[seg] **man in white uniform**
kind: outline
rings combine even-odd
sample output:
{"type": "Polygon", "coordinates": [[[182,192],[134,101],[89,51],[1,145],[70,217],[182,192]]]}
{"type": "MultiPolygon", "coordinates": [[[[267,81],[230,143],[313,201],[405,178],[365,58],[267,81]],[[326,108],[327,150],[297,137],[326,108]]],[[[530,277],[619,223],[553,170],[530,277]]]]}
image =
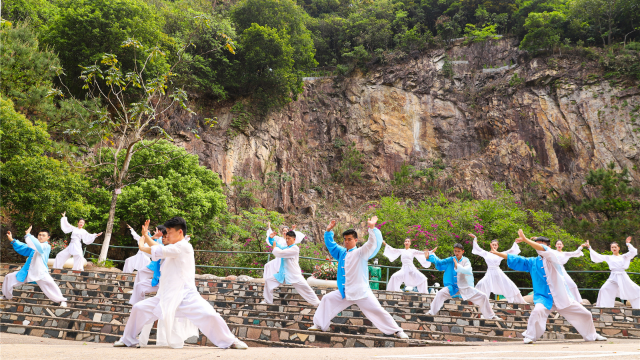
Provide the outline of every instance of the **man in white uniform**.
{"type": "Polygon", "coordinates": [[[60,252],[55,258],[53,268],[58,269],[62,269],[66,261],[72,256],[74,260],[73,270],[84,271],[84,261],[81,242],[83,242],[87,245],[92,244],[96,238],[102,234],[102,232],[97,234],[90,234],[83,228],[85,224],[85,219],[80,219],[77,224],[77,227],[70,225],[66,216],[66,212],[62,214],[61,223],[61,228],[64,233],[71,233],[71,240],[67,248],[60,252]]]}
{"type": "Polygon", "coordinates": [[[133,306],[122,337],[114,346],[119,347],[132,346],[140,343],[136,337],[141,331],[145,325],[158,320],[158,329],[165,329],[157,334],[157,345],[180,349],[184,346],[184,342],[190,335],[189,322],[198,327],[213,344],[221,348],[247,349],[247,345],[234,336],[223,319],[208,302],[201,297],[195,285],[195,262],[193,248],[185,235],[187,228],[185,220],[180,217],[175,217],[163,223],[167,230],[167,245],[163,247],[155,243],[148,235],[149,219],[143,227],[142,233],[146,242],[151,248],[138,245],[141,250],[151,254],[153,262],[162,258],[159,288],[156,296],[139,302],[133,306]]]}
{"type": "MultiPolygon", "coordinates": [[[[312,288],[311,288],[302,275],[302,271],[299,265],[299,255],[300,251],[299,247],[295,245],[296,239],[296,232],[290,231],[285,234],[286,246],[283,248],[276,244],[273,249],[273,253],[276,259],[280,259],[280,268],[278,272],[265,280],[264,289],[264,299],[263,303],[269,304],[273,304],[273,291],[283,283],[291,284],[306,301],[313,306],[318,306],[320,301],[312,288]]],[[[272,231],[271,236],[276,234],[272,231]]]]}
{"type": "Polygon", "coordinates": [[[517,271],[529,272],[532,279],[534,295],[533,299],[535,306],[530,315],[528,322],[527,329],[523,334],[525,344],[531,344],[543,335],[546,329],[547,318],[554,309],[567,320],[580,334],[585,341],[606,341],[606,338],[596,333],[591,312],[575,300],[567,287],[561,261],[556,251],[549,248],[550,240],[545,237],[535,237],[535,242],[526,238],[522,230],[519,230],[519,237],[516,242],[525,242],[537,251],[539,256],[526,258],[518,255],[498,253],[495,249],[492,253],[506,259],[509,267],[517,271]]]}
{"type": "Polygon", "coordinates": [[[332,220],[325,231],[325,243],[330,253],[338,262],[338,289],[324,296],[313,318],[314,325],[307,330],[328,331],[332,319],[343,310],[351,305],[356,304],[373,325],[385,334],[389,335],[393,334],[397,337],[403,339],[409,338],[388,312],[383,308],[371,290],[369,285],[368,260],[379,252],[383,240],[380,232],[376,227],[377,217],[373,216],[368,222],[369,232],[368,241],[360,248],[355,247],[358,240],[356,231],[352,229],[343,232],[344,247],[337,245],[334,239],[332,230],[336,224],[336,220],[332,220]]]}
{"type": "Polygon", "coordinates": [[[48,230],[44,229],[39,232],[37,239],[30,234],[31,227],[26,230],[25,243],[13,239],[11,232],[7,232],[7,235],[16,252],[21,255],[29,257],[19,272],[14,272],[6,275],[2,287],[3,297],[9,300],[13,298],[13,288],[27,282],[36,282],[46,296],[54,302],[59,302],[61,307],[67,307],[66,298],[64,298],[58,286],[49,273],[47,263],[51,247],[48,242],[50,235],[48,230]]]}

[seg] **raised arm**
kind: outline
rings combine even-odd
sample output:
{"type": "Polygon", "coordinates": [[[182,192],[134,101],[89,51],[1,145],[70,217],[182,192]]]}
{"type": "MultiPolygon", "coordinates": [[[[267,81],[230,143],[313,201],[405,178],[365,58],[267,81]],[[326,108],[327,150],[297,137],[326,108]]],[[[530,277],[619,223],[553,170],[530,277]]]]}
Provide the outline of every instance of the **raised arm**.
{"type": "Polygon", "coordinates": [[[607,256],[606,255],[602,255],[596,252],[590,245],[588,239],[585,244],[585,246],[589,248],[590,252],[590,257],[592,262],[597,263],[606,262],[607,258],[607,256]]]}
{"type": "Polygon", "coordinates": [[[26,238],[27,245],[31,245],[29,247],[33,248],[35,251],[42,255],[44,255],[44,251],[39,241],[32,235],[27,233],[26,238]]]}
{"type": "Polygon", "coordinates": [[[140,234],[139,236],[131,226],[130,229],[131,234],[135,241],[139,241],[140,239],[140,234]]]}
{"type": "Polygon", "coordinates": [[[534,250],[541,251],[545,251],[543,246],[525,237],[524,232],[523,233],[522,229],[519,229],[518,233],[520,237],[516,239],[516,243],[524,242],[531,246],[534,250]]]}
{"type": "Polygon", "coordinates": [[[374,256],[378,253],[383,242],[382,234],[381,234],[380,230],[375,227],[378,219],[377,216],[374,216],[368,220],[368,230],[369,236],[367,242],[362,246],[361,250],[361,254],[368,259],[374,256]]]}
{"type": "Polygon", "coordinates": [[[428,268],[431,266],[431,262],[427,261],[426,257],[423,251],[415,250],[413,252],[414,256],[423,267],[424,268],[428,268]]]}
{"type": "Polygon", "coordinates": [[[300,250],[298,246],[294,246],[284,249],[277,248],[277,247],[273,249],[273,253],[276,258],[293,258],[299,256],[299,254],[300,250]]]}
{"type": "Polygon", "coordinates": [[[490,253],[480,247],[477,241],[477,237],[473,236],[473,241],[472,254],[474,254],[480,256],[484,258],[490,253]]]}
{"type": "Polygon", "coordinates": [[[453,261],[452,257],[450,257],[443,259],[439,259],[435,253],[431,253],[428,259],[429,262],[433,263],[436,269],[442,271],[446,270],[449,265],[453,263],[453,261]]]}
{"type": "Polygon", "coordinates": [[[87,245],[92,244],[98,236],[102,235],[102,231],[101,233],[93,234],[88,233],[82,234],[82,242],[87,245]]]}
{"type": "Polygon", "coordinates": [[[570,258],[584,256],[583,249],[583,245],[580,245],[576,250],[572,252],[568,252],[564,253],[564,256],[568,258],[570,258]]]}
{"type": "Polygon", "coordinates": [[[63,216],[61,219],[61,228],[64,233],[70,233],[77,229],[77,228],[69,224],[67,217],[66,217],[64,213],[63,216]]]}
{"type": "Polygon", "coordinates": [[[490,253],[500,257],[504,259],[507,259],[509,254],[506,252],[500,252],[493,250],[492,249],[490,253]]]}
{"type": "Polygon", "coordinates": [[[341,252],[343,248],[336,243],[334,239],[334,234],[332,230],[336,224],[336,220],[331,220],[331,221],[326,230],[324,236],[325,244],[330,254],[334,259],[339,260],[341,252]]]}
{"type": "Polygon", "coordinates": [[[295,244],[297,244],[302,242],[306,236],[302,233],[298,231],[294,231],[296,235],[296,239],[294,243],[295,244]]]}
{"type": "MultiPolygon", "coordinates": [[[[395,261],[400,255],[401,257],[401,251],[397,249],[395,249],[385,242],[385,249],[383,253],[383,256],[387,257],[391,263],[392,262],[395,261]]],[[[423,257],[424,259],[424,255],[423,253],[423,257]]]]}
{"type": "Polygon", "coordinates": [[[472,275],[472,267],[470,261],[464,257],[461,262],[457,262],[457,258],[453,257],[453,261],[457,263],[457,267],[456,265],[455,268],[456,273],[459,273],[467,275],[472,275]]]}
{"type": "Polygon", "coordinates": [[[622,257],[626,260],[630,261],[636,256],[637,256],[638,251],[631,243],[631,237],[628,237],[626,241],[626,244],[628,248],[628,252],[622,255],[622,257]]]}
{"type": "Polygon", "coordinates": [[[11,232],[9,231],[8,230],[7,234],[12,246],[17,253],[23,256],[30,256],[33,250],[32,248],[31,248],[26,244],[18,240],[13,238],[11,232]]]}
{"type": "Polygon", "coordinates": [[[517,255],[507,254],[507,263],[508,267],[512,269],[517,271],[530,272],[533,265],[534,258],[527,258],[517,255]]]}

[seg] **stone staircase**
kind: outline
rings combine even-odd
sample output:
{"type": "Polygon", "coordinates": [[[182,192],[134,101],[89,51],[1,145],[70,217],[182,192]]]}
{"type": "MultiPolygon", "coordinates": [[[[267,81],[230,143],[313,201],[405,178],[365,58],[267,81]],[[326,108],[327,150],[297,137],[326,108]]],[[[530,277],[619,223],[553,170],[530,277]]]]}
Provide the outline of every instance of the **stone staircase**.
{"type": "MultiPolygon", "coordinates": [[[[527,304],[510,304],[503,301],[495,302],[494,310],[502,320],[483,320],[476,307],[465,301],[449,300],[437,316],[427,315],[433,295],[379,291],[374,291],[382,305],[396,320],[409,336],[409,341],[382,334],[362,314],[356,305],[346,309],[334,319],[330,332],[313,332],[306,330],[311,326],[315,308],[306,303],[291,286],[281,286],[274,295],[274,305],[261,304],[263,287],[261,283],[200,279],[195,282],[199,291],[225,319],[234,334],[252,346],[307,347],[394,347],[444,345],[465,345],[481,342],[520,342],[532,307],[527,304]]],[[[128,303],[135,276],[131,274],[93,271],[52,270],[52,274],[68,301],[68,308],[61,308],[46,298],[37,285],[25,284],[14,289],[14,299],[0,302],[0,331],[26,335],[95,342],[115,342],[123,332],[131,307],[128,303]]],[[[597,331],[608,337],[640,339],[640,311],[627,308],[589,308],[593,315],[597,331]]],[[[560,341],[581,338],[575,329],[556,313],[551,314],[543,341],[560,341]]],[[[4,281],[4,275],[18,269],[20,265],[0,263],[0,280],[4,281]]],[[[188,339],[190,344],[213,345],[201,333],[199,338],[188,339]]],[[[316,289],[320,298],[328,290],[316,289]]],[[[151,338],[156,337],[154,328],[151,338]]]]}

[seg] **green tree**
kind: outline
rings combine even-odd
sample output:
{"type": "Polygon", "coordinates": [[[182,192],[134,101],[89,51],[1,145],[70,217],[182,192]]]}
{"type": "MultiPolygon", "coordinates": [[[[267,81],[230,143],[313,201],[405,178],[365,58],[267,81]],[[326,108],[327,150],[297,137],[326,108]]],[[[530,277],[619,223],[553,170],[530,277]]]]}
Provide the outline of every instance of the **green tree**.
{"type": "MultiPolygon", "coordinates": [[[[46,151],[50,149],[52,145],[44,123],[33,124],[21,114],[14,111],[12,101],[0,97],[0,134],[1,138],[0,171],[0,190],[3,212],[3,216],[10,216],[14,229],[23,229],[32,224],[37,228],[47,227],[51,229],[58,228],[60,213],[64,211],[77,215],[87,215],[90,209],[86,204],[83,196],[89,184],[82,174],[77,173],[65,163],[46,155],[46,151]]],[[[3,218],[3,223],[9,222],[3,218]]]]}
{"type": "Polygon", "coordinates": [[[553,50],[560,42],[560,38],[566,18],[564,14],[558,11],[551,12],[535,13],[529,13],[524,25],[527,32],[520,44],[520,49],[526,50],[534,53],[542,49],[553,50]]]}
{"type": "Polygon", "coordinates": [[[259,199],[255,194],[263,188],[258,181],[249,179],[239,176],[233,175],[233,181],[228,186],[231,196],[234,201],[234,211],[237,216],[242,209],[250,209],[259,204],[259,199]]]}
{"type": "Polygon", "coordinates": [[[570,11],[571,15],[594,30],[601,38],[604,45],[611,45],[615,33],[620,31],[621,16],[638,17],[637,12],[640,11],[638,1],[630,0],[577,0],[571,2],[570,11]]]}
{"type": "Polygon", "coordinates": [[[306,27],[305,23],[308,17],[304,10],[292,0],[242,0],[236,4],[232,10],[231,15],[237,27],[237,30],[240,34],[246,30],[252,28],[254,24],[277,30],[281,39],[285,40],[292,50],[293,66],[297,71],[314,67],[318,64],[314,57],[315,53],[311,33],[306,27]]]}

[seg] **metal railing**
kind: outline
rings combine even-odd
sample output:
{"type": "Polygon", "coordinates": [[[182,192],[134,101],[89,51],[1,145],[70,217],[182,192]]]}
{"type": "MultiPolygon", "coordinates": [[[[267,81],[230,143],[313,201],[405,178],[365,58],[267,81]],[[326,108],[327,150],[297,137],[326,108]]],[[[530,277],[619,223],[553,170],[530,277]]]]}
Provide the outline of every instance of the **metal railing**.
{"type": "MultiPolygon", "coordinates": [[[[267,262],[271,260],[271,252],[247,251],[199,250],[194,250],[194,252],[207,253],[236,254],[254,254],[267,255],[267,262]]],[[[211,265],[196,265],[197,268],[223,269],[238,270],[264,271],[263,267],[256,268],[248,267],[217,266],[211,265]]],[[[370,282],[388,285],[390,270],[395,269],[400,269],[402,267],[385,265],[374,265],[386,269],[386,280],[382,281],[370,280],[370,282]]],[[[610,273],[610,271],[602,270],[565,270],[569,273],[610,273]]],[[[335,262],[335,260],[330,260],[310,257],[300,256],[299,259],[311,260],[325,262],[335,262]]],[[[418,268],[419,271],[427,273],[431,272],[442,273],[442,271],[431,269],[418,268]]],[[[135,246],[120,246],[110,245],[110,248],[139,249],[135,246]]],[[[578,288],[579,291],[599,291],[601,288],[578,288]]],[[[527,273],[525,272],[511,270],[503,270],[504,273],[527,273]]],[[[99,255],[89,251],[85,247],[84,252],[92,255],[99,256],[99,255]]],[[[472,272],[476,274],[486,273],[486,270],[478,270],[472,272]]],[[[532,290],[532,287],[519,287],[520,290],[532,290]]],[[[110,261],[124,263],[124,260],[119,260],[107,259],[110,261]]],[[[632,272],[626,272],[630,275],[640,275],[640,273],[632,272]]],[[[302,274],[308,276],[313,275],[310,273],[302,272],[302,274]]],[[[98,246],[103,244],[94,244],[87,245],[87,247],[93,245],[98,246]]],[[[442,288],[442,286],[438,287],[431,286],[430,288],[442,288]]]]}

